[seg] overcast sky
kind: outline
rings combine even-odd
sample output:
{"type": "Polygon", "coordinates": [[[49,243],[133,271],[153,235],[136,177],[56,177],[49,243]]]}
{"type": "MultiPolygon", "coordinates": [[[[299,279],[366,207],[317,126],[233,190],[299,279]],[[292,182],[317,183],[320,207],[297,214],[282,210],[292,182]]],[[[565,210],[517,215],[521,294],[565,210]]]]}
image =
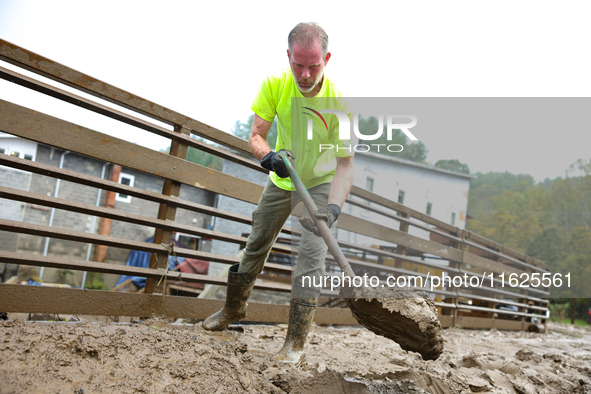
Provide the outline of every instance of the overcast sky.
{"type": "MultiPolygon", "coordinates": [[[[591,3],[584,1],[449,1],[329,2],[287,3],[251,1],[247,2],[149,1],[58,1],[0,0],[0,37],[8,41],[229,133],[236,120],[246,120],[250,113],[250,105],[263,77],[287,67],[286,40],[288,32],[300,21],[316,21],[328,32],[332,56],[325,70],[337,84],[345,97],[590,97],[591,89],[589,46],[591,3]]],[[[433,163],[440,159],[456,159],[468,164],[472,172],[505,171],[531,174],[538,180],[564,175],[568,166],[579,158],[590,159],[591,131],[586,127],[541,133],[525,129],[517,135],[499,129],[497,138],[480,138],[479,133],[447,135],[433,131],[419,138],[430,150],[426,161],[433,163]]],[[[103,132],[114,133],[157,149],[165,147],[166,141],[158,137],[139,136],[117,122],[107,120],[0,80],[0,98],[33,108],[103,132]]]]}

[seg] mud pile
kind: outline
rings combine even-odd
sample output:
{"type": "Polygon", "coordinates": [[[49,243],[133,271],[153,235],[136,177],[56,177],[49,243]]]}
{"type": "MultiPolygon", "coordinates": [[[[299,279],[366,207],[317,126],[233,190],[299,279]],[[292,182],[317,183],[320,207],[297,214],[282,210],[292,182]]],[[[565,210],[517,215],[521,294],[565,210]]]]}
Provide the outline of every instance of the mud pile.
{"type": "Polygon", "coordinates": [[[273,363],[268,358],[282,346],[287,326],[235,326],[235,331],[212,333],[204,331],[199,325],[174,326],[158,321],[148,321],[140,324],[68,323],[48,323],[9,321],[0,324],[0,393],[193,393],[304,393],[308,394],[357,393],[461,393],[479,392],[512,393],[591,392],[591,330],[551,324],[549,334],[451,329],[443,330],[445,345],[443,353],[437,361],[423,361],[420,354],[404,351],[396,343],[362,328],[335,328],[313,327],[308,341],[306,362],[297,368],[273,363]]]}
{"type": "Polygon", "coordinates": [[[441,354],[443,350],[443,339],[441,333],[442,329],[433,300],[429,298],[426,293],[409,290],[390,288],[377,288],[373,289],[361,288],[349,289],[351,295],[347,300],[354,317],[361,324],[373,332],[395,341],[405,350],[419,352],[424,360],[436,360],[441,354]]]}

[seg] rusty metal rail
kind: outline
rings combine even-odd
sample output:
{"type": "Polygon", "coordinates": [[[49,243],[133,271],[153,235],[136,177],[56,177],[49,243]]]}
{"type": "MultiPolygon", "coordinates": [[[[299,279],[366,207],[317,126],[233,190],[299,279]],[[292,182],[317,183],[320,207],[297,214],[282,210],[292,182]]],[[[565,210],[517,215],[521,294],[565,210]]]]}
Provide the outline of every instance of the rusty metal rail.
{"type": "MultiPolygon", "coordinates": [[[[149,269],[73,259],[61,256],[38,256],[36,251],[21,253],[0,250],[0,263],[82,270],[103,273],[147,277],[146,294],[128,294],[82,290],[36,289],[23,286],[0,285],[0,310],[11,312],[47,312],[145,316],[155,313],[171,317],[205,318],[220,302],[164,296],[163,284],[168,280],[223,285],[226,280],[216,277],[167,271],[167,264],[173,231],[244,246],[246,238],[178,222],[177,209],[184,209],[196,214],[228,220],[238,224],[251,225],[250,217],[179,198],[182,184],[251,204],[257,204],[263,188],[246,180],[187,161],[185,157],[189,146],[258,172],[266,172],[256,162],[245,157],[250,154],[247,142],[73,69],[0,39],[0,60],[14,65],[168,125],[169,129],[0,66],[0,78],[170,140],[172,145],[168,155],[0,99],[0,131],[42,144],[162,178],[164,182],[161,193],[149,191],[53,166],[0,154],[0,165],[36,175],[121,194],[158,204],[157,217],[96,206],[0,185],[0,198],[35,206],[60,210],[152,228],[155,234],[153,243],[48,226],[43,223],[27,223],[0,218],[0,231],[152,253],[149,269]],[[192,134],[222,146],[222,148],[191,138],[192,134]],[[41,294],[49,301],[31,301],[41,294]],[[50,301],[68,298],[61,306],[50,301]]],[[[347,203],[399,222],[399,229],[382,226],[368,220],[343,213],[339,219],[339,228],[388,243],[392,250],[385,250],[339,241],[339,245],[350,252],[362,253],[363,259],[352,256],[348,259],[356,273],[385,272],[395,276],[419,276],[425,278],[425,274],[404,268],[404,264],[439,270],[453,276],[466,274],[482,277],[481,272],[517,274],[548,271],[549,267],[544,263],[473,233],[458,228],[400,204],[354,186],[347,203]],[[410,226],[429,232],[431,239],[423,239],[407,233],[410,226]],[[426,254],[447,261],[447,265],[422,260],[426,254]]],[[[537,318],[545,322],[549,290],[532,288],[520,293],[499,288],[479,289],[461,287],[455,290],[433,289],[443,325],[524,329],[530,324],[524,319],[537,318]],[[498,310],[496,304],[501,303],[518,307],[519,311],[498,310]],[[519,321],[499,320],[495,316],[519,317],[519,321]]],[[[176,256],[234,265],[239,258],[195,250],[174,248],[176,256]]],[[[287,311],[283,306],[256,306],[251,319],[261,321],[286,321],[287,311]]],[[[349,312],[339,308],[320,308],[316,322],[350,324],[354,322],[349,312]]],[[[256,288],[265,291],[288,292],[288,284],[258,280],[256,288]]],[[[289,275],[292,267],[268,262],[264,269],[276,274],[289,275]]],[[[285,254],[298,254],[291,247],[277,243],[272,250],[285,254]]],[[[283,226],[282,233],[298,237],[298,231],[283,226]]],[[[326,263],[332,267],[335,261],[329,256],[326,263]]],[[[303,213],[299,206],[294,212],[297,217],[303,213]]]]}

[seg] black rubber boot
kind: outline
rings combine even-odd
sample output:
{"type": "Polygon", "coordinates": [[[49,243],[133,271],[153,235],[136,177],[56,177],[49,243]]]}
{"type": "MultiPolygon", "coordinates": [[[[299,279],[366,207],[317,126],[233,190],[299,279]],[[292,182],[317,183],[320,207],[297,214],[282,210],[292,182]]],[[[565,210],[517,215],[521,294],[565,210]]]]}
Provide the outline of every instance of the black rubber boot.
{"type": "Polygon", "coordinates": [[[225,305],[221,310],[208,317],[202,324],[203,328],[210,331],[218,331],[226,329],[230,323],[246,317],[246,311],[247,301],[252,291],[257,275],[249,273],[243,274],[236,273],[240,265],[236,264],[231,266],[228,273],[227,290],[227,295],[225,305]]]}
{"type": "Polygon", "coordinates": [[[287,363],[298,365],[304,360],[304,346],[309,333],[318,302],[318,298],[295,298],[291,300],[290,305],[288,329],[283,347],[279,351],[272,359],[287,363]]]}

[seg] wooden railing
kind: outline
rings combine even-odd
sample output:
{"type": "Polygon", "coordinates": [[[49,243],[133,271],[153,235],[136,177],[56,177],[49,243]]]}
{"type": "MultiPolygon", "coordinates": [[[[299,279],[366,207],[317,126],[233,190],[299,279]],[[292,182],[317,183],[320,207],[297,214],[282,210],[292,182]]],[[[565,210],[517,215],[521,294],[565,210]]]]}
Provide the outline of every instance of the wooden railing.
{"type": "MultiPolygon", "coordinates": [[[[152,192],[53,166],[0,154],[0,165],[103,190],[119,193],[160,204],[157,218],[110,209],[7,187],[0,187],[0,198],[150,227],[154,229],[154,243],[52,227],[46,225],[0,219],[0,231],[59,239],[151,253],[150,269],[27,253],[9,252],[0,246],[0,263],[147,277],[144,294],[92,290],[52,288],[1,284],[0,289],[0,311],[91,314],[117,316],[147,316],[155,314],[171,317],[204,318],[221,306],[221,301],[163,295],[166,280],[181,280],[185,282],[225,285],[225,279],[206,275],[188,274],[167,270],[173,231],[243,245],[247,238],[175,222],[177,208],[250,225],[250,217],[178,198],[181,185],[187,185],[253,204],[257,204],[263,188],[259,185],[185,160],[188,148],[193,147],[261,173],[267,172],[254,161],[244,157],[250,155],[246,141],[137,96],[0,39],[0,60],[4,61],[171,126],[171,130],[0,66],[0,78],[168,139],[172,144],[168,155],[6,101],[0,96],[0,131],[43,144],[163,178],[164,184],[161,193],[152,192]],[[192,134],[240,153],[236,153],[193,139],[192,134]]],[[[360,188],[354,186],[347,203],[401,222],[398,229],[386,227],[365,219],[343,213],[339,219],[339,228],[383,241],[392,247],[373,248],[340,241],[341,248],[364,258],[351,256],[350,263],[357,274],[380,272],[395,275],[427,276],[404,268],[408,264],[442,271],[451,276],[468,274],[482,278],[482,273],[545,273],[550,269],[545,264],[471,232],[460,229],[360,188]],[[411,226],[430,232],[430,239],[422,239],[407,233],[411,226]],[[426,261],[412,254],[437,256],[449,263],[443,264],[426,261]]],[[[547,288],[530,288],[522,293],[509,288],[467,289],[440,289],[429,291],[436,299],[443,326],[486,327],[525,329],[533,317],[545,322],[549,292],[547,288]],[[499,310],[495,305],[500,302],[518,307],[519,311],[499,310]],[[504,316],[518,316],[518,320],[496,319],[504,316]]],[[[250,303],[249,321],[287,321],[287,306],[250,303]]],[[[323,307],[317,313],[316,322],[328,324],[351,324],[356,323],[347,309],[323,307]]],[[[238,258],[195,250],[175,248],[174,253],[179,256],[226,264],[237,264],[238,258]]],[[[255,288],[265,291],[290,292],[290,286],[286,283],[258,280],[255,288]]],[[[292,267],[267,262],[265,270],[289,276],[292,267]]],[[[276,244],[273,251],[292,254],[292,247],[276,244]]],[[[282,233],[298,236],[298,231],[284,226],[282,233]]],[[[342,305],[328,298],[325,305],[342,305]]],[[[333,259],[329,257],[326,264],[334,265],[333,259]]],[[[301,207],[294,215],[301,215],[301,207]]]]}

